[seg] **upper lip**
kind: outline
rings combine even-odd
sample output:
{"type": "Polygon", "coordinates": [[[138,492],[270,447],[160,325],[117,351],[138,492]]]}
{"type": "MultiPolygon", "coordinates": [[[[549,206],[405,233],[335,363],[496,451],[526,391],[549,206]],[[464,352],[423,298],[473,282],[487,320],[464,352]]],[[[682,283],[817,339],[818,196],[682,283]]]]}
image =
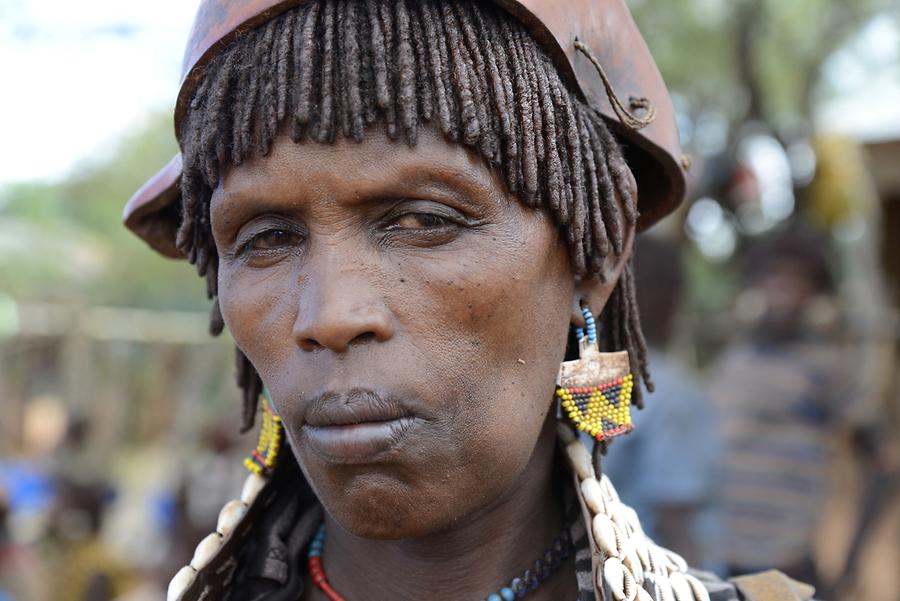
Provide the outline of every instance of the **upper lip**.
{"type": "Polygon", "coordinates": [[[327,391],[317,395],[310,400],[305,417],[306,424],[313,427],[344,426],[364,423],[392,421],[411,416],[411,412],[405,409],[399,401],[390,396],[384,396],[372,390],[360,388],[344,391],[327,391]]]}

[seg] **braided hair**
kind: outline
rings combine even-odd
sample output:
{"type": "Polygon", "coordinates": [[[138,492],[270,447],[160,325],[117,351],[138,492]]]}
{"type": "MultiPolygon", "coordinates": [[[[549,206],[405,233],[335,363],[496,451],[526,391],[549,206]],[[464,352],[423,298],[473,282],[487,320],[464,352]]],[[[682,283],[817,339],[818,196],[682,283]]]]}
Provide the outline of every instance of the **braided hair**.
{"type": "MultiPolygon", "coordinates": [[[[225,328],[217,301],[217,253],[210,230],[209,199],[225,169],[269,152],[280,131],[288,130],[293,141],[332,143],[340,136],[362,143],[367,128],[382,126],[388,137],[414,146],[423,123],[438,128],[448,140],[474,149],[487,165],[501,173],[508,189],[527,206],[547,210],[566,239],[576,274],[603,277],[604,258],[626,252],[626,232],[637,220],[636,198],[622,151],[601,117],[562,81],[557,70],[524,26],[491,3],[474,1],[446,2],[436,0],[310,0],[239,36],[208,65],[190,102],[179,133],[183,157],[181,224],[176,245],[206,279],[209,297],[214,300],[210,331],[216,336],[225,328]]],[[[601,345],[604,350],[628,350],[635,373],[651,390],[644,339],[640,328],[633,273],[629,261],[601,316],[601,345]]],[[[243,392],[244,431],[252,427],[263,383],[252,365],[237,349],[237,382],[243,392]]],[[[641,405],[640,386],[635,387],[634,403],[641,405]]]]}

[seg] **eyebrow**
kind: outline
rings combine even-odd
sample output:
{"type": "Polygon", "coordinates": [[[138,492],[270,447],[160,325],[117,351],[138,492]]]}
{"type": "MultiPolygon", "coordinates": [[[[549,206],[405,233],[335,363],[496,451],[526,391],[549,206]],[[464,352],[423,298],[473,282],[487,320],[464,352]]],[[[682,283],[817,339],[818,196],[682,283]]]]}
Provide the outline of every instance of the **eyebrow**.
{"type": "MultiPolygon", "coordinates": [[[[381,176],[380,181],[373,178],[360,178],[362,185],[355,198],[350,200],[352,205],[361,205],[410,196],[427,191],[452,200],[472,210],[483,210],[488,207],[483,202],[474,202],[473,197],[485,197],[493,200],[505,196],[505,189],[497,189],[496,183],[483,177],[473,177],[471,172],[447,166],[436,169],[428,165],[418,164],[405,166],[401,169],[391,170],[391,176],[381,176]]],[[[287,203],[302,204],[311,194],[302,188],[291,188],[290,198],[286,198],[282,190],[288,189],[283,183],[274,184],[275,178],[283,176],[275,175],[270,177],[252,177],[248,182],[239,181],[237,187],[232,186],[230,190],[224,190],[222,184],[214,191],[212,200],[229,214],[236,212],[239,216],[248,201],[252,203],[254,212],[285,211],[287,203]]],[[[348,198],[343,198],[341,202],[347,202],[348,198]]]]}

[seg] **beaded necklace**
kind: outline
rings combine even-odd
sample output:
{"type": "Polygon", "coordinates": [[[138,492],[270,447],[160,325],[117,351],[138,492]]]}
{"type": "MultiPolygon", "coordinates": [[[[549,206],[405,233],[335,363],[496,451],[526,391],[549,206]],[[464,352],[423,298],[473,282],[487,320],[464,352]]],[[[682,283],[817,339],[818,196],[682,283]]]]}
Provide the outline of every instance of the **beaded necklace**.
{"type": "MultiPolygon", "coordinates": [[[[487,596],[483,601],[513,601],[524,597],[535,590],[548,579],[573,552],[573,544],[570,537],[568,527],[564,527],[560,534],[547,549],[542,557],[536,560],[531,568],[525,570],[521,575],[514,578],[498,591],[487,596]]],[[[321,556],[324,551],[325,541],[325,528],[323,523],[319,527],[310,544],[308,555],[308,569],[313,583],[332,601],[346,601],[330,585],[326,576],[321,556]]]]}

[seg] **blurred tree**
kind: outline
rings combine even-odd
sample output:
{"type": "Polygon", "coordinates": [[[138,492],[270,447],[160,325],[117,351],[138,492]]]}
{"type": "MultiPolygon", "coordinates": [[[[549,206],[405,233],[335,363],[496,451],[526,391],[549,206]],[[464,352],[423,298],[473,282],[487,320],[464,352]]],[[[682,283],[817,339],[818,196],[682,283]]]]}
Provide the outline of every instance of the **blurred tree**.
{"type": "Polygon", "coordinates": [[[738,291],[736,258],[753,237],[793,221],[811,221],[826,230],[836,230],[858,221],[864,205],[859,179],[846,180],[850,161],[847,153],[836,161],[822,153],[831,146],[822,143],[816,115],[827,102],[854,84],[876,99],[880,92],[870,80],[885,69],[900,69],[898,61],[876,56],[871,52],[874,24],[892,23],[886,30],[895,31],[900,23],[900,5],[894,0],[726,0],[627,0],[674,97],[685,150],[698,158],[691,173],[688,203],[669,223],[676,235],[689,237],[697,252],[688,252],[690,307],[696,315],[690,329],[703,357],[710,356],[718,342],[733,331],[728,310],[738,291]],[[722,314],[720,328],[710,314],[722,314]]]}
{"type": "Polygon", "coordinates": [[[16,299],[66,302],[75,299],[84,304],[103,304],[166,309],[204,308],[208,306],[203,284],[192,268],[182,262],[163,260],[123,227],[120,219],[125,202],[157,166],[163,165],[176,151],[169,114],[155,114],[120,141],[111,145],[104,154],[75,169],[70,177],[60,183],[31,183],[9,186],[0,191],[0,290],[16,299]]]}
{"type": "Polygon", "coordinates": [[[685,0],[677,2],[658,2],[654,0],[629,0],[630,6],[672,90],[684,100],[678,108],[696,122],[709,115],[725,117],[733,133],[739,123],[750,121],[762,124],[782,140],[809,133],[812,126],[811,116],[822,89],[823,64],[874,16],[886,13],[899,17],[900,9],[894,0],[735,0],[685,0]]]}

